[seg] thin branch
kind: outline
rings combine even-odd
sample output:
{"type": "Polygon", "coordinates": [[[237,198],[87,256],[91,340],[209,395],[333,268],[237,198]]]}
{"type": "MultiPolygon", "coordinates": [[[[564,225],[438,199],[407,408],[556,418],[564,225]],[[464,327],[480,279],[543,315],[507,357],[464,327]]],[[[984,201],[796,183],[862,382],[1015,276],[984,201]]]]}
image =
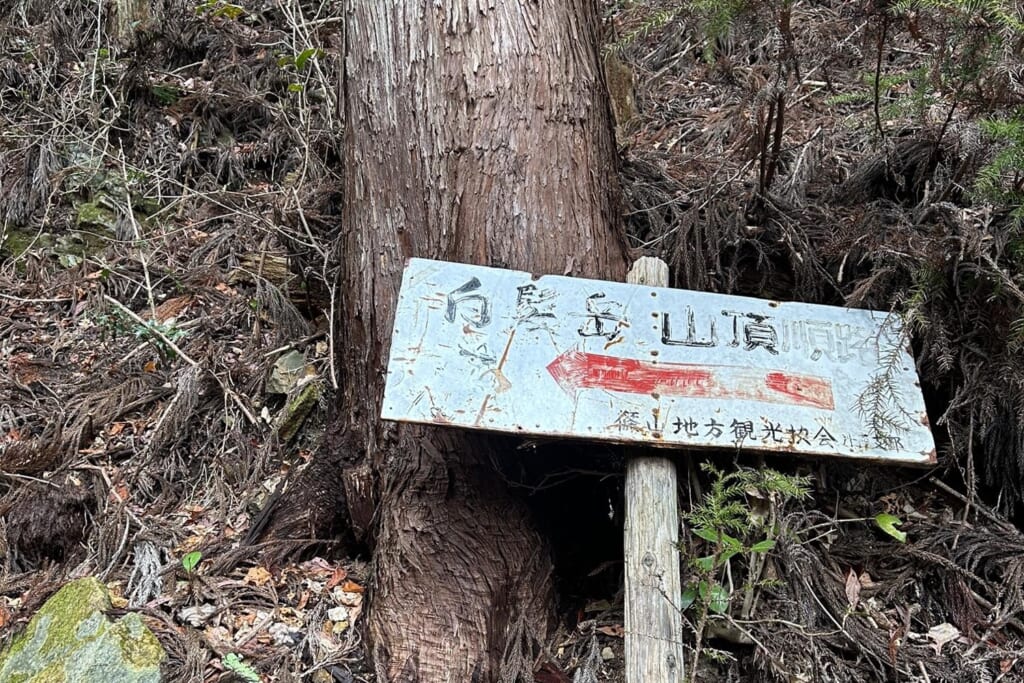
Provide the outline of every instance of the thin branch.
{"type": "Polygon", "coordinates": [[[196,361],[189,356],[160,330],[155,326],[148,323],[116,299],[104,293],[103,298],[157,337],[190,366],[204,370],[212,376],[225,394],[232,399],[251,424],[256,424],[257,420],[235,392],[227,386],[216,373],[204,368],[196,361]]]}
{"type": "Polygon", "coordinates": [[[876,65],[874,76],[874,86],[873,109],[875,125],[880,137],[885,138],[885,131],[881,120],[880,111],[880,80],[882,61],[884,48],[889,22],[889,17],[885,14],[883,9],[881,32],[878,39],[876,65]]]}

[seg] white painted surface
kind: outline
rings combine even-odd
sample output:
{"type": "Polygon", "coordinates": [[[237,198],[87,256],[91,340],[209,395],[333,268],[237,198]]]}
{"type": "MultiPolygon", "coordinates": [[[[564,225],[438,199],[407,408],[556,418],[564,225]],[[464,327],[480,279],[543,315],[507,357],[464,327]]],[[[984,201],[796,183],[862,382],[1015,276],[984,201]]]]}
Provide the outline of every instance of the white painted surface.
{"type": "Polygon", "coordinates": [[[550,437],[566,437],[674,446],[762,450],[861,458],[904,464],[932,465],[936,455],[914,366],[897,316],[876,312],[554,276],[534,277],[528,273],[412,258],[406,267],[396,317],[382,416],[387,419],[550,437]]]}

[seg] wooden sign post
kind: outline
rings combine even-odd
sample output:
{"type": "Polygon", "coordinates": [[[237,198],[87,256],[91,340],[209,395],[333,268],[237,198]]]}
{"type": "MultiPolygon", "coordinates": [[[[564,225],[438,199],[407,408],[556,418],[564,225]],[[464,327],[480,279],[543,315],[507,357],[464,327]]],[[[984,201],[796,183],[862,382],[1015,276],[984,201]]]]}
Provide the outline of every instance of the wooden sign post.
{"type": "MultiPolygon", "coordinates": [[[[896,314],[665,288],[668,267],[656,258],[637,261],[627,283],[604,282],[418,259],[407,264],[397,306],[382,413],[384,419],[551,438],[572,438],[662,447],[724,449],[849,458],[863,462],[926,466],[936,463],[936,451],[906,334],[896,314]]],[[[627,468],[626,579],[627,680],[631,683],[677,683],[683,676],[676,476],[673,464],[666,458],[636,455],[627,468]]]]}
{"type": "MultiPolygon", "coordinates": [[[[645,455],[637,455],[628,459],[625,487],[625,657],[627,683],[677,683],[684,679],[682,633],[680,561],[678,544],[679,524],[676,465],[668,458],[645,455]]],[[[643,257],[635,263],[628,276],[628,283],[661,287],[668,286],[668,266],[660,259],[643,257]]]]}

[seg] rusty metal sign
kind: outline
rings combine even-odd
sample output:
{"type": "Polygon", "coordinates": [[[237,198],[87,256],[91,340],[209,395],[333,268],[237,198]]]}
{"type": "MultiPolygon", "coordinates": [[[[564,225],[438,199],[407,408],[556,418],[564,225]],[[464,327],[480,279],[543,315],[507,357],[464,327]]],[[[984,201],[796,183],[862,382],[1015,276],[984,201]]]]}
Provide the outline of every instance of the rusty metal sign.
{"type": "Polygon", "coordinates": [[[528,273],[412,258],[405,269],[397,310],[382,415],[386,419],[546,437],[564,437],[685,447],[743,449],[859,458],[901,464],[934,465],[935,449],[909,345],[898,316],[877,312],[555,276],[535,277],[528,273]]]}

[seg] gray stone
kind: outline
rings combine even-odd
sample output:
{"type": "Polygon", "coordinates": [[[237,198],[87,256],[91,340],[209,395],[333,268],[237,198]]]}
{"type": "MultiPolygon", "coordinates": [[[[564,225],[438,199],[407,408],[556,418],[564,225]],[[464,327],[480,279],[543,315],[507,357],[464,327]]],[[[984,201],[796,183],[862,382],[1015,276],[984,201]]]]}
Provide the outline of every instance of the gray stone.
{"type": "Polygon", "coordinates": [[[144,624],[138,614],[130,613],[113,623],[102,612],[111,608],[110,596],[105,586],[95,578],[87,577],[67,584],[48,600],[30,621],[25,631],[15,637],[9,648],[0,654],[0,681],[10,683],[160,683],[160,665],[166,654],[154,635],[144,624]]]}
{"type": "Polygon", "coordinates": [[[304,354],[298,351],[292,350],[278,358],[272,368],[266,383],[266,394],[288,394],[305,374],[306,366],[304,354]]]}

